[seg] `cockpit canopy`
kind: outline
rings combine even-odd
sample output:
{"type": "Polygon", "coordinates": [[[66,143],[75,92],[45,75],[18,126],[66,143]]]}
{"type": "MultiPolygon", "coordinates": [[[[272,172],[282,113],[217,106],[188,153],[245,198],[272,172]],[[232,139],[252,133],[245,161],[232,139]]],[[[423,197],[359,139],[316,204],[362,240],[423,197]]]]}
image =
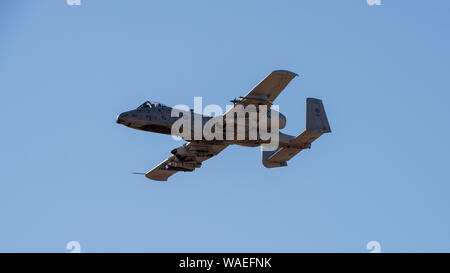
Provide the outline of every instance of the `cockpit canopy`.
{"type": "Polygon", "coordinates": [[[138,107],[137,109],[150,108],[156,108],[163,107],[167,107],[167,106],[158,102],[153,102],[147,101],[145,102],[138,107]]]}

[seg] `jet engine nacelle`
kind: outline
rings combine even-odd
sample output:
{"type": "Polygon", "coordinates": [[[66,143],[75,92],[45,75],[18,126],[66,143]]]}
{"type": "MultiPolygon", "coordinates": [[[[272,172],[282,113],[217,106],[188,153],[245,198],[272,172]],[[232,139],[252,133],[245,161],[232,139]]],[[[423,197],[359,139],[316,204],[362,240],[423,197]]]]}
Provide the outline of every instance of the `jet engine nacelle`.
{"type": "Polygon", "coordinates": [[[279,128],[280,129],[281,129],[285,128],[286,124],[287,121],[285,116],[279,112],[275,110],[270,109],[267,113],[268,119],[267,124],[268,122],[268,128],[271,128],[272,120],[272,116],[274,119],[277,115],[278,116],[279,128]]]}
{"type": "Polygon", "coordinates": [[[185,157],[190,155],[191,153],[186,149],[184,145],[182,146],[181,146],[172,150],[171,152],[172,154],[177,156],[178,157],[185,157]]]}

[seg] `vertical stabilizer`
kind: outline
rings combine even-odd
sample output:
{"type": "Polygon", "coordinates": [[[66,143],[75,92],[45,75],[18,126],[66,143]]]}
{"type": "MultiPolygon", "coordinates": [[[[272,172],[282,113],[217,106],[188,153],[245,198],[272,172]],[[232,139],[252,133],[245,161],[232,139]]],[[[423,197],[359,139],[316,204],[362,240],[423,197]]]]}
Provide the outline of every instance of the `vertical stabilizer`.
{"type": "Polygon", "coordinates": [[[327,118],[325,110],[322,102],[320,99],[312,98],[307,98],[306,107],[306,131],[312,134],[321,133],[330,133],[331,131],[327,118]]]}

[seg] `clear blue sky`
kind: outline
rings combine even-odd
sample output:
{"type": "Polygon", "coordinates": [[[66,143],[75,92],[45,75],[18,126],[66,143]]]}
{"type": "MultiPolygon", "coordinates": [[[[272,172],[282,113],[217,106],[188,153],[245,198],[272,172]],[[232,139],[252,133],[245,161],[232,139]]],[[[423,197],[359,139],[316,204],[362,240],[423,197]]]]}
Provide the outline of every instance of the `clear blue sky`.
{"type": "Polygon", "coordinates": [[[0,140],[0,252],[64,252],[67,241],[80,241],[83,252],[234,252],[366,252],[367,241],[379,240],[383,252],[450,251],[450,169],[450,79],[449,1],[382,0],[382,6],[368,6],[365,0],[341,1],[310,0],[306,1],[212,1],[82,0],[82,6],[70,7],[62,0],[9,0],[0,3],[0,110],[2,121],[0,140]],[[289,69],[299,74],[278,98],[279,109],[288,119],[284,132],[295,135],[305,129],[305,99],[310,96],[323,99],[333,132],[320,138],[313,146],[290,161],[288,168],[264,169],[259,148],[231,147],[193,173],[177,173],[166,183],[153,182],[130,172],[145,172],[170,155],[169,151],[181,144],[168,136],[132,130],[115,123],[116,114],[136,107],[145,100],[156,100],[169,105],[184,104],[193,105],[193,96],[203,96],[205,104],[226,105],[230,99],[244,94],[274,69],[289,69]]]}

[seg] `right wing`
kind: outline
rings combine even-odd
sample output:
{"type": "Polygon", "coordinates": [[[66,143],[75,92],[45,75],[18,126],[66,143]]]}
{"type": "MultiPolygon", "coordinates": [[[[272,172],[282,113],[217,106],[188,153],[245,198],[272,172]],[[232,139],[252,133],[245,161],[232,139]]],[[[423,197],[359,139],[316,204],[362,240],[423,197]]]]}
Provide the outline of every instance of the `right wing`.
{"type": "Polygon", "coordinates": [[[298,76],[297,74],[286,70],[277,70],[272,72],[263,80],[250,91],[245,97],[241,97],[240,101],[234,101],[237,103],[246,105],[251,104],[255,104],[257,105],[262,104],[271,105],[273,102],[289,83],[294,77],[298,76]]]}
{"type": "Polygon", "coordinates": [[[166,181],[172,175],[179,171],[188,172],[192,172],[197,168],[201,167],[203,161],[215,156],[229,145],[208,145],[192,143],[188,143],[171,151],[173,155],[145,174],[146,177],[152,180],[162,181],[166,181]]]}

